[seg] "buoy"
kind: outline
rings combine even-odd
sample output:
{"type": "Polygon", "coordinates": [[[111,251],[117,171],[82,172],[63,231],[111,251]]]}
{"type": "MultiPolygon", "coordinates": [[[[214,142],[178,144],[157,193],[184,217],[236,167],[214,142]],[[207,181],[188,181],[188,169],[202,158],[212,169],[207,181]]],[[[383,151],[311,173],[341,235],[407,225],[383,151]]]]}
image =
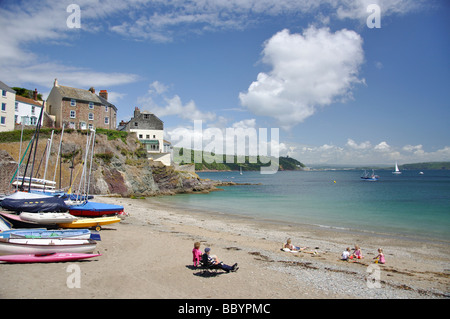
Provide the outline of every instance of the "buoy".
{"type": "Polygon", "coordinates": [[[333,182],[336,183],[336,181],[333,182]]]}

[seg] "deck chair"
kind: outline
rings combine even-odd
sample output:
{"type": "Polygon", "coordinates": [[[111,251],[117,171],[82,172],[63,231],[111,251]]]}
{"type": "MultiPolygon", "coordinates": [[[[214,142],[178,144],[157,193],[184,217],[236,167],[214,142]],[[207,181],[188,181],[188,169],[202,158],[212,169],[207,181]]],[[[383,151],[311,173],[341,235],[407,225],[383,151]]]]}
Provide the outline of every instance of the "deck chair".
{"type": "Polygon", "coordinates": [[[201,257],[200,261],[200,265],[203,270],[202,274],[210,274],[212,271],[215,275],[216,274],[218,269],[222,269],[221,268],[219,265],[215,264],[212,263],[209,259],[207,254],[205,252],[201,257]]]}

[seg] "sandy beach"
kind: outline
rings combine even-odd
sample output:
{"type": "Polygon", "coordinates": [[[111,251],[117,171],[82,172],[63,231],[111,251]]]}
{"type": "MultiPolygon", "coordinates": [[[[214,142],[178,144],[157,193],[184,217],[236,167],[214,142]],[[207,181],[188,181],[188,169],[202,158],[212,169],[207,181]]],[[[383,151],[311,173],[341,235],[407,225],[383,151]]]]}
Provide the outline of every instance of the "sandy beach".
{"type": "Polygon", "coordinates": [[[184,211],[162,206],[155,198],[141,199],[96,196],[95,201],[123,205],[129,215],[119,223],[103,228],[96,250],[103,256],[79,262],[43,264],[0,264],[1,281],[0,288],[0,299],[56,298],[71,299],[109,298],[140,299],[278,299],[359,298],[381,299],[390,298],[449,298],[450,253],[448,243],[416,241],[364,233],[351,233],[334,229],[318,228],[297,224],[284,224],[205,212],[184,211]],[[231,265],[238,263],[239,271],[230,273],[221,272],[204,274],[201,269],[192,267],[192,249],[195,241],[201,242],[201,250],[207,247],[225,263],[231,265]],[[344,249],[359,244],[365,258],[357,262],[340,261],[340,255],[344,249]],[[306,252],[283,252],[280,247],[290,237],[295,245],[307,247],[306,252]],[[383,248],[387,263],[383,265],[372,263],[379,247],[383,248]],[[79,288],[70,284],[73,266],[80,271],[79,288]]]}

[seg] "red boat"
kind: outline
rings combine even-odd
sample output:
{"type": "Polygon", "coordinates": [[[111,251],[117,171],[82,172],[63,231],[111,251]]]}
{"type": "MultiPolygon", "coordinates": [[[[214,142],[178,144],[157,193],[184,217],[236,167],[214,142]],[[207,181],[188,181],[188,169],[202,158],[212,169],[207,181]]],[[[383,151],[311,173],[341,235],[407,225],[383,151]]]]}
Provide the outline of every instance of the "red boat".
{"type": "Polygon", "coordinates": [[[75,216],[93,217],[97,217],[115,215],[120,215],[124,214],[124,206],[103,203],[99,203],[87,201],[83,203],[78,205],[73,205],[69,206],[69,213],[75,216]]]}

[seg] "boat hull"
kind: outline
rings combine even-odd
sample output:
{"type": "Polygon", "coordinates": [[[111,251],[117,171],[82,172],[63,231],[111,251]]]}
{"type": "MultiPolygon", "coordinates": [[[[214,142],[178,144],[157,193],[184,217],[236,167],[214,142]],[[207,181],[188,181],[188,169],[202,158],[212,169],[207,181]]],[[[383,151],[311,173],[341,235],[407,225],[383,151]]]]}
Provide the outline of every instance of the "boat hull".
{"type": "Polygon", "coordinates": [[[74,229],[58,230],[36,229],[23,229],[21,230],[12,230],[4,231],[0,233],[0,238],[41,238],[52,239],[56,238],[79,239],[93,239],[95,240],[100,237],[98,233],[93,234],[90,230],[86,229],[74,229]],[[96,234],[98,236],[92,236],[96,234]]]}
{"type": "Polygon", "coordinates": [[[86,228],[99,227],[120,222],[122,220],[118,217],[114,216],[110,217],[88,218],[77,219],[71,223],[63,223],[57,224],[60,226],[58,227],[67,228],[86,228]]]}
{"type": "Polygon", "coordinates": [[[68,239],[10,239],[0,238],[0,255],[9,255],[32,254],[68,253],[92,253],[96,246],[96,242],[92,240],[68,239]]]}
{"type": "Polygon", "coordinates": [[[20,217],[20,215],[3,212],[0,212],[0,215],[13,225],[14,228],[42,228],[53,229],[58,228],[58,224],[41,224],[34,222],[25,220],[20,217]]]}
{"type": "Polygon", "coordinates": [[[122,214],[124,209],[123,206],[110,204],[91,202],[88,201],[79,205],[75,205],[69,206],[69,213],[75,216],[86,217],[94,217],[109,216],[113,215],[122,214]]]}
{"type": "Polygon", "coordinates": [[[94,254],[72,253],[52,253],[48,254],[30,254],[12,255],[8,255],[0,256],[0,261],[11,263],[41,263],[58,262],[62,262],[73,261],[97,257],[102,255],[100,254],[94,254]]]}
{"type": "Polygon", "coordinates": [[[39,224],[55,224],[63,222],[71,222],[77,219],[77,217],[72,215],[68,213],[35,213],[21,212],[20,216],[23,220],[35,222],[39,224]]]}

